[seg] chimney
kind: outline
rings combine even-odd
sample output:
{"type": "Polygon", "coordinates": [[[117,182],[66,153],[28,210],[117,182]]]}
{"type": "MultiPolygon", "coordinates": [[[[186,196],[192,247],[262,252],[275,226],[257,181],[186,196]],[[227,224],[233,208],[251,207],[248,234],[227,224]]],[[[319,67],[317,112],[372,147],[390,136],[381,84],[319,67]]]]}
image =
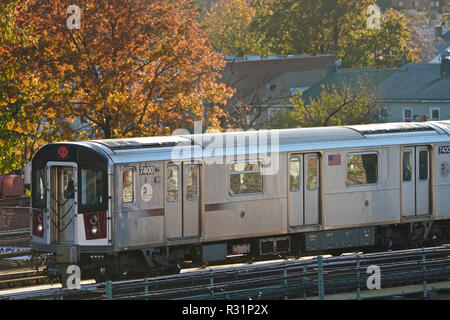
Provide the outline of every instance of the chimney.
{"type": "Polygon", "coordinates": [[[337,72],[337,68],[336,64],[329,64],[327,65],[326,66],[326,77],[332,76],[330,75],[334,73],[337,72]]]}
{"type": "Polygon", "coordinates": [[[441,63],[440,67],[441,75],[441,79],[443,79],[450,78],[450,48],[449,48],[441,54],[441,63]]]}
{"type": "Polygon", "coordinates": [[[444,37],[443,36],[443,26],[441,25],[437,25],[439,26],[435,26],[434,31],[435,37],[436,39],[444,37]]]}

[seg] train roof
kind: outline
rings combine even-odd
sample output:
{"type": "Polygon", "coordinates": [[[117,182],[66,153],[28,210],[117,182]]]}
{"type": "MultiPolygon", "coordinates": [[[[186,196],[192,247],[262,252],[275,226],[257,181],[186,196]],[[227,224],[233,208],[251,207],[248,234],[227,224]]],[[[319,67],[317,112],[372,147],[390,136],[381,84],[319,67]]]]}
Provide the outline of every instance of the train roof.
{"type": "Polygon", "coordinates": [[[79,143],[100,149],[111,158],[114,163],[122,163],[139,162],[220,156],[297,151],[301,152],[334,149],[383,146],[407,144],[421,144],[450,141],[450,121],[432,121],[428,122],[388,123],[334,127],[247,131],[188,135],[98,140],[93,140],[79,143]]]}

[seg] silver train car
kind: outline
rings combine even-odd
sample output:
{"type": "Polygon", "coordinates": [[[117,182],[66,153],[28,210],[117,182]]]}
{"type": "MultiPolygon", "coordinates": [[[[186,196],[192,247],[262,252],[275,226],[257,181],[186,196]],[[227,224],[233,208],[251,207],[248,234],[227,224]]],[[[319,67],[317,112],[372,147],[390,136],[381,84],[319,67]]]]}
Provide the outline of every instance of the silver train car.
{"type": "Polygon", "coordinates": [[[75,264],[80,266],[83,274],[106,278],[125,273],[176,272],[182,263],[189,264],[223,261],[232,255],[254,258],[282,255],[301,255],[320,252],[341,252],[350,248],[361,248],[369,250],[399,248],[444,243],[450,239],[450,121],[399,123],[227,133],[52,143],[41,148],[32,159],[31,247],[36,254],[46,254],[49,273],[61,274],[64,266],[75,264]]]}

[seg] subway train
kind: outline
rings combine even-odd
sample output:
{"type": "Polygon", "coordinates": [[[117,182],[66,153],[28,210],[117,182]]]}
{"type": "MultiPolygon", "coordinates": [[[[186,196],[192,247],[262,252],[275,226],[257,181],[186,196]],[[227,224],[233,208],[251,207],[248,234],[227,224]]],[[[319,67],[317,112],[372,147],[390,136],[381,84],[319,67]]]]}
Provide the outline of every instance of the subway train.
{"type": "Polygon", "coordinates": [[[43,146],[32,158],[31,245],[34,254],[45,256],[49,273],[60,276],[68,265],[75,264],[81,268],[82,275],[105,279],[121,275],[167,273],[177,272],[182,266],[224,262],[235,257],[250,259],[308,255],[325,252],[336,253],[352,250],[387,250],[431,245],[449,242],[450,226],[450,121],[358,125],[335,127],[216,133],[52,143],[43,146]]]}

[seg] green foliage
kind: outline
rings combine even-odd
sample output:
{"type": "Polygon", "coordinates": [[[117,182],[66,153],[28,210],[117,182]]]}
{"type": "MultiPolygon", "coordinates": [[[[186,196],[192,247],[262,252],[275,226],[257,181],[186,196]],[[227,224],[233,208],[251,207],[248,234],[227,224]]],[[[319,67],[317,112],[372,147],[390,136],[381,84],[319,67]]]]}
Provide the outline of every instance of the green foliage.
{"type": "Polygon", "coordinates": [[[369,89],[358,88],[354,89],[348,86],[340,86],[332,85],[330,89],[323,87],[320,96],[305,103],[301,93],[297,93],[291,100],[294,110],[284,110],[274,114],[270,121],[269,127],[274,128],[311,127],[336,126],[377,122],[380,117],[380,112],[376,105],[376,99],[369,89]]]}
{"type": "Polygon", "coordinates": [[[399,67],[408,62],[416,62],[418,61],[413,49],[409,45],[409,41],[411,36],[411,32],[407,25],[407,18],[403,15],[394,10],[390,9],[384,13],[380,29],[360,29],[352,31],[348,34],[347,40],[341,49],[339,55],[342,59],[344,67],[363,67],[367,66],[384,67],[399,67]]]}
{"type": "MultiPolygon", "coordinates": [[[[208,31],[208,37],[215,49],[229,55],[260,54],[264,56],[268,54],[291,54],[295,53],[312,54],[320,54],[333,53],[342,59],[343,65],[348,67],[375,66],[392,67],[404,63],[417,61],[413,49],[409,48],[410,31],[407,25],[408,21],[405,16],[391,9],[384,12],[380,30],[373,30],[366,27],[369,16],[366,11],[369,6],[376,4],[376,0],[219,0],[210,10],[205,21],[205,26],[208,31]]],[[[384,11],[389,5],[389,1],[385,0],[379,3],[384,11]]]]}

